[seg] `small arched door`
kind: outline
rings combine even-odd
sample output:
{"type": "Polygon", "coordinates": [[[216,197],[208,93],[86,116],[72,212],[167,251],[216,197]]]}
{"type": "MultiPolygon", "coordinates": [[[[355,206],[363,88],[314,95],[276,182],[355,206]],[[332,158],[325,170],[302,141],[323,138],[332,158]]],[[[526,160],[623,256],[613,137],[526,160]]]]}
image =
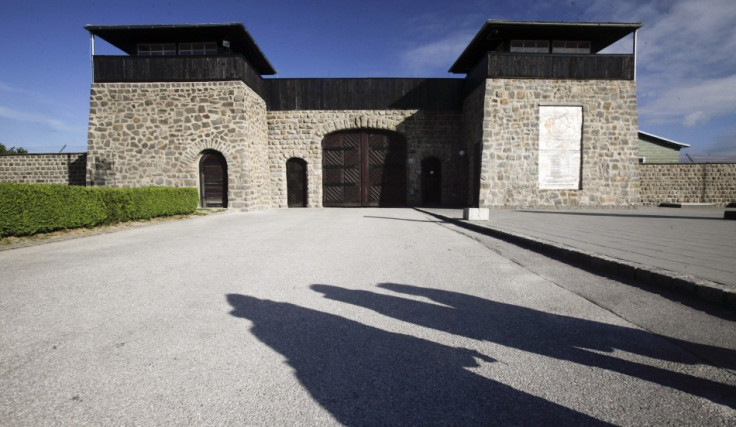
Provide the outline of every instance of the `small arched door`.
{"type": "Polygon", "coordinates": [[[221,153],[214,151],[205,151],[202,156],[199,167],[200,171],[200,198],[202,207],[227,207],[228,202],[227,193],[227,164],[225,158],[221,153]]]}
{"type": "Polygon", "coordinates": [[[442,180],[441,161],[434,157],[429,157],[422,160],[421,168],[422,182],[422,200],[424,205],[437,205],[441,204],[441,190],[442,180]]]}
{"type": "Polygon", "coordinates": [[[288,207],[307,207],[307,179],[306,175],[307,169],[307,164],[303,159],[297,158],[291,158],[286,163],[287,185],[287,199],[288,207]]]}

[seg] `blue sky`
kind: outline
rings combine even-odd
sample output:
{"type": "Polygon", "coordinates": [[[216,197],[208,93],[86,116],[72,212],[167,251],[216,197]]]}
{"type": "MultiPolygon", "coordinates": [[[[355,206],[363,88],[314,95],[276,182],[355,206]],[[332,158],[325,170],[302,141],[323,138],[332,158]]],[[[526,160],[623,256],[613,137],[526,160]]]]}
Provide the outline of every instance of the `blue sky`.
{"type": "MultiPolygon", "coordinates": [[[[0,0],[0,139],[7,147],[20,146],[34,152],[86,151],[90,75],[89,36],[83,25],[119,25],[242,22],[282,77],[457,77],[446,72],[487,19],[573,21],[643,22],[638,39],[638,79],[639,129],[691,145],[686,151],[693,157],[736,161],[736,31],[736,8],[732,0],[666,0],[660,1],[612,0],[422,1],[400,0],[286,1],[219,1],[152,1],[130,0],[117,2],[77,0],[68,1],[0,0]]],[[[97,54],[116,54],[116,50],[97,39],[97,54]]],[[[615,49],[631,50],[629,39],[615,49]]]]}

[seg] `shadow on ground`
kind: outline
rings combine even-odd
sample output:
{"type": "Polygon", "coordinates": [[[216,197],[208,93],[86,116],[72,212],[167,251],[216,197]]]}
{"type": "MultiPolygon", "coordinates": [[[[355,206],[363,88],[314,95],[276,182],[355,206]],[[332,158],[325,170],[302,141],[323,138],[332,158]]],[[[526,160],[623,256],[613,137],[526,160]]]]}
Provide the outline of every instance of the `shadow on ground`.
{"type": "Polygon", "coordinates": [[[233,308],[232,315],[250,320],[253,324],[251,331],[257,338],[287,358],[297,377],[314,399],[344,425],[443,425],[518,424],[521,419],[528,422],[596,425],[604,423],[588,416],[475,374],[465,369],[481,362],[494,362],[488,357],[468,349],[450,347],[419,338],[385,331],[338,316],[286,303],[258,299],[250,296],[231,294],[226,297],[233,308]]]}
{"type": "Polygon", "coordinates": [[[365,215],[362,217],[366,218],[375,219],[383,219],[394,220],[412,222],[421,222],[438,223],[442,223],[446,221],[444,221],[436,219],[437,220],[424,220],[412,219],[395,217],[381,216],[377,216],[365,215]]]}
{"type": "MultiPolygon", "coordinates": [[[[231,294],[226,297],[233,308],[231,315],[253,322],[252,333],[263,342],[286,357],[301,382],[314,398],[338,420],[346,425],[427,424],[557,424],[601,424],[599,420],[536,396],[531,395],[473,373],[466,368],[483,363],[496,363],[491,357],[467,349],[451,347],[411,336],[381,330],[339,316],[285,303],[263,300],[243,295],[231,294]]],[[[395,319],[473,339],[484,340],[541,355],[619,373],[702,397],[736,408],[736,386],[626,360],[606,354],[618,350],[659,360],[687,364],[700,364],[702,360],[665,342],[663,338],[640,330],[558,315],[454,292],[385,282],[379,288],[401,294],[425,297],[437,304],[387,294],[316,284],[310,287],[330,299],[366,308],[395,319]]],[[[702,345],[702,351],[721,352],[722,368],[736,367],[736,351],[702,345]]]]}

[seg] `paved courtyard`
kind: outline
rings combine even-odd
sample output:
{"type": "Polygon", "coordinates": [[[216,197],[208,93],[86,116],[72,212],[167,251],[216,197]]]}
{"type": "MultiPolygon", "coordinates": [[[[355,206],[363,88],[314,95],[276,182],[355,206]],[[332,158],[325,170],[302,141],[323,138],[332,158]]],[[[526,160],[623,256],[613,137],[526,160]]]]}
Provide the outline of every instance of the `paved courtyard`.
{"type": "MultiPolygon", "coordinates": [[[[724,207],[703,206],[678,208],[644,207],[625,209],[559,209],[555,210],[511,209],[492,209],[490,219],[486,221],[474,221],[475,224],[508,233],[626,261],[731,286],[736,286],[736,221],[724,220],[724,207]]],[[[463,219],[462,209],[427,209],[448,218],[463,219]]]]}
{"type": "Polygon", "coordinates": [[[156,424],[345,425],[425,424],[736,424],[736,322],[728,312],[690,307],[565,265],[485,236],[478,236],[411,209],[292,209],[250,213],[227,213],[22,248],[0,251],[0,425],[156,424]]]}

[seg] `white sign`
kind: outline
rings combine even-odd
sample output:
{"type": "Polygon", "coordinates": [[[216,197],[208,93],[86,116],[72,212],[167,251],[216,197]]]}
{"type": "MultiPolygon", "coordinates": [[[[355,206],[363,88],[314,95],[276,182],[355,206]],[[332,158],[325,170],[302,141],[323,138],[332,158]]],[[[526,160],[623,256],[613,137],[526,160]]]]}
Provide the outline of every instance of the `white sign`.
{"type": "Polygon", "coordinates": [[[580,171],[582,128],[582,107],[560,106],[539,106],[539,147],[538,180],[540,189],[580,189],[580,171]]]}

